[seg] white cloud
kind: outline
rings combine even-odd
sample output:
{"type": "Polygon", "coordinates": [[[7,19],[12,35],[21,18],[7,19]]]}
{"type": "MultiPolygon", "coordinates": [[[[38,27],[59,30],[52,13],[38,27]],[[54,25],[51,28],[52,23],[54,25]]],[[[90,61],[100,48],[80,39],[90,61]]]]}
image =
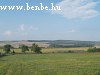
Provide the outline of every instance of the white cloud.
{"type": "Polygon", "coordinates": [[[61,11],[57,10],[52,12],[54,13],[57,14],[55,13],[60,14],[69,19],[78,18],[82,18],[80,19],[87,18],[91,18],[96,16],[99,15],[99,12],[95,10],[95,6],[97,5],[97,2],[95,2],[92,0],[63,0],[59,3],[55,5],[57,5],[61,6],[61,11]]]}
{"type": "Polygon", "coordinates": [[[22,23],[18,29],[20,31],[24,31],[25,29],[25,25],[23,24],[22,23]]]}
{"type": "Polygon", "coordinates": [[[31,30],[36,31],[40,30],[39,29],[38,27],[29,26],[28,30],[29,28],[30,32],[31,30]]]}
{"type": "Polygon", "coordinates": [[[67,32],[73,33],[77,31],[73,29],[67,32]]]}
{"type": "Polygon", "coordinates": [[[77,30],[73,29],[69,30],[60,32],[57,33],[59,34],[65,34],[78,32],[77,30]]]}
{"type": "Polygon", "coordinates": [[[16,32],[16,35],[20,35],[19,34],[22,36],[26,36],[31,34],[35,31],[38,31],[40,29],[37,27],[33,27],[35,26],[29,25],[21,24],[18,28],[16,32]]]}
{"type": "Polygon", "coordinates": [[[28,31],[26,32],[33,31],[38,31],[40,29],[37,27],[33,27],[32,25],[26,26],[28,25],[21,24],[18,29],[18,31],[24,31],[22,32],[28,31]]]}
{"type": "Polygon", "coordinates": [[[8,30],[9,31],[4,32],[4,35],[8,36],[12,35],[12,31],[8,30]]]}

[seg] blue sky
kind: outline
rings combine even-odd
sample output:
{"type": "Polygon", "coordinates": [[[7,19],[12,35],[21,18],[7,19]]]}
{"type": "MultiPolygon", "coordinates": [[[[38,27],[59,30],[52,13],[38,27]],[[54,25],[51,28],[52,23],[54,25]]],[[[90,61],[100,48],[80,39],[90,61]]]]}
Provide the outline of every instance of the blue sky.
{"type": "Polygon", "coordinates": [[[100,41],[100,34],[99,36],[100,28],[100,1],[98,0],[15,0],[0,0],[0,6],[7,5],[11,6],[14,5],[21,5],[25,6],[25,3],[28,3],[30,6],[39,5],[39,3],[43,3],[44,7],[46,4],[49,8],[51,6],[50,3],[54,3],[55,7],[57,5],[61,6],[61,11],[24,11],[15,11],[17,10],[11,11],[7,11],[9,10],[4,11],[0,11],[0,40],[78,40],[95,41],[100,41]]]}

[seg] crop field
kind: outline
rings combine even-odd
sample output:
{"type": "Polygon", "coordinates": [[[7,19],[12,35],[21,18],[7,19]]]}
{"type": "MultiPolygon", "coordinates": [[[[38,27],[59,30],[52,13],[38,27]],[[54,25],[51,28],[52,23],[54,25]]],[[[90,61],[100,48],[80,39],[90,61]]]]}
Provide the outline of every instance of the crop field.
{"type": "Polygon", "coordinates": [[[42,52],[45,53],[50,53],[54,52],[57,53],[57,52],[61,53],[62,52],[71,50],[72,51],[78,51],[82,50],[86,51],[89,47],[78,47],[76,48],[51,48],[43,49],[42,52]]]}
{"type": "Polygon", "coordinates": [[[6,56],[0,58],[0,75],[100,75],[100,53],[64,53],[62,54],[18,54],[6,56]]]}
{"type": "MultiPolygon", "coordinates": [[[[57,53],[61,53],[62,52],[71,50],[72,51],[77,51],[75,50],[79,51],[82,50],[86,51],[89,47],[79,47],[77,48],[43,48],[42,51],[44,53],[54,53],[52,52],[57,53]]],[[[17,53],[21,53],[21,49],[15,49],[13,50],[17,53]]],[[[0,48],[0,52],[3,52],[2,48],[1,50],[0,48]]],[[[25,52],[27,53],[31,53],[31,49],[29,52],[25,52]]]]}

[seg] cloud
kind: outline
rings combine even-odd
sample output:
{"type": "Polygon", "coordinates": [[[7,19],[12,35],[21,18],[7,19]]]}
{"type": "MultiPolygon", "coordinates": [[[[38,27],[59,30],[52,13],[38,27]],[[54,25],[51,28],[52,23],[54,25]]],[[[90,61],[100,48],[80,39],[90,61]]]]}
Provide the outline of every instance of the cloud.
{"type": "Polygon", "coordinates": [[[27,31],[27,32],[32,31],[38,31],[40,29],[38,27],[34,27],[31,25],[27,26],[29,25],[21,24],[18,29],[18,31],[24,31],[22,32],[27,31]]]}
{"type": "Polygon", "coordinates": [[[22,24],[20,25],[19,26],[16,32],[16,35],[20,35],[19,34],[22,36],[25,36],[30,35],[34,32],[39,30],[39,28],[37,27],[33,27],[35,26],[22,24]]]}
{"type": "Polygon", "coordinates": [[[8,36],[12,35],[12,31],[8,30],[9,31],[4,32],[4,35],[8,36]]]}
{"type": "Polygon", "coordinates": [[[73,29],[67,32],[73,33],[77,31],[73,29]]]}
{"type": "Polygon", "coordinates": [[[30,32],[31,30],[36,31],[40,30],[39,29],[38,27],[29,26],[28,30],[29,28],[30,32]]]}
{"type": "Polygon", "coordinates": [[[73,29],[69,30],[60,32],[57,33],[59,34],[65,34],[78,32],[77,30],[73,29]]]}
{"type": "Polygon", "coordinates": [[[99,3],[92,1],[94,0],[63,0],[57,4],[55,5],[59,5],[61,7],[61,11],[57,10],[52,12],[55,14],[59,14],[69,19],[72,19],[75,18],[73,19],[77,18],[81,19],[80,18],[82,19],[87,18],[91,18],[96,16],[100,14],[99,13],[95,8],[95,6],[99,3]]]}
{"type": "Polygon", "coordinates": [[[23,24],[22,23],[18,29],[20,31],[24,31],[25,29],[25,25],[23,24]]]}

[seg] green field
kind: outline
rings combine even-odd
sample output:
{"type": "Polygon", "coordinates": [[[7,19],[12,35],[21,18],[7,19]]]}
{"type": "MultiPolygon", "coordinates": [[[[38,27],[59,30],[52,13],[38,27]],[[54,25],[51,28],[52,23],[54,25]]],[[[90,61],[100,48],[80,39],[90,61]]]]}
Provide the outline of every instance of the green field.
{"type": "Polygon", "coordinates": [[[61,54],[18,54],[14,55],[6,56],[0,58],[0,75],[100,75],[100,53],[65,53],[61,54]]]}

